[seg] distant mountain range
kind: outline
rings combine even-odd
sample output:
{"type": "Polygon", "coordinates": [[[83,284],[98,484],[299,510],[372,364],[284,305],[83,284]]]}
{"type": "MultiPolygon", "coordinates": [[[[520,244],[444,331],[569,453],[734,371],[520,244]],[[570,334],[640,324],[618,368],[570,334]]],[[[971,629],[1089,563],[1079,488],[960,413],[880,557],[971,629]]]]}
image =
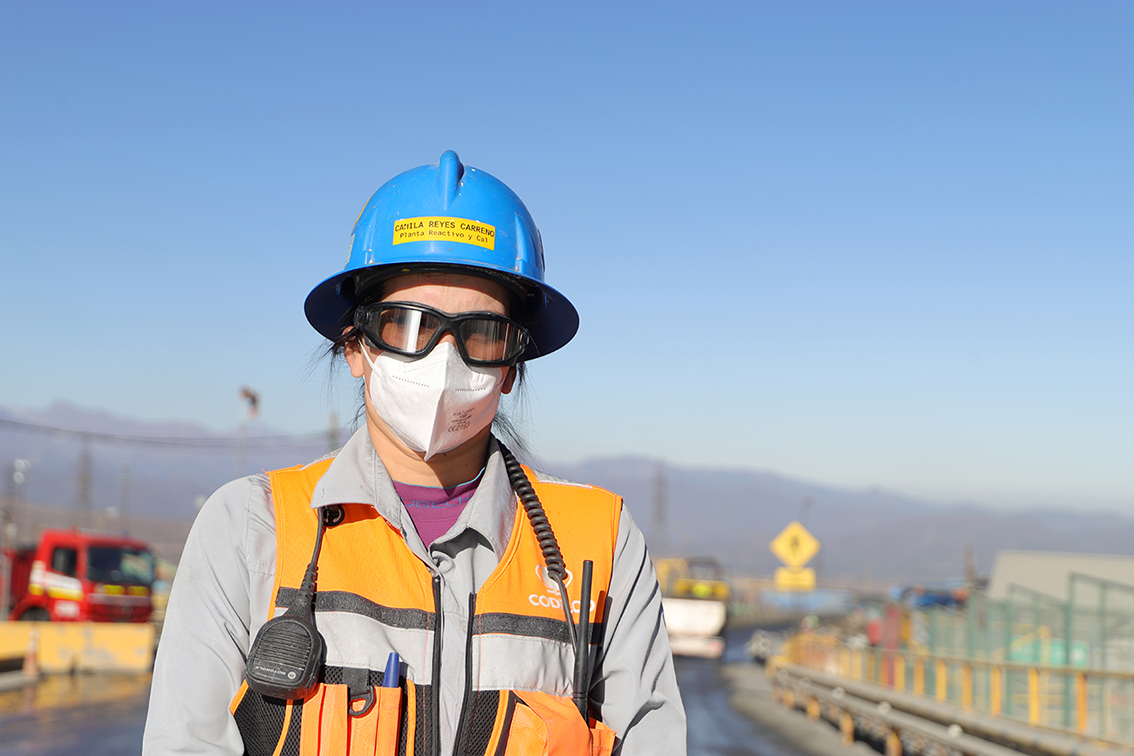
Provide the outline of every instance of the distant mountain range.
{"type": "MultiPolygon", "coordinates": [[[[635,456],[592,459],[576,464],[542,463],[540,467],[557,476],[599,485],[622,494],[632,515],[646,534],[653,552],[711,555],[733,570],[768,575],[779,565],[767,545],[789,521],[800,518],[823,545],[813,564],[820,577],[879,581],[930,582],[962,577],[966,549],[971,547],[979,568],[987,571],[997,550],[1027,549],[1134,555],[1134,519],[1114,514],[1048,510],[1000,510],[973,504],[945,506],[878,489],[852,490],[795,479],[769,472],[685,467],[635,456]]],[[[187,421],[145,422],[58,402],[41,411],[0,409],[0,493],[63,509],[82,503],[80,481],[88,480],[90,510],[125,509],[132,515],[190,521],[196,513],[195,502],[237,475],[307,462],[326,452],[334,442],[325,433],[297,439],[252,422],[243,430],[248,442],[241,446],[239,433],[223,437],[187,421]],[[24,486],[13,484],[11,461],[18,458],[31,462],[24,486]],[[139,440],[155,438],[175,440],[165,445],[139,440]],[[79,434],[48,429],[92,433],[85,441],[79,434]],[[84,474],[84,447],[89,461],[84,474]]]]}

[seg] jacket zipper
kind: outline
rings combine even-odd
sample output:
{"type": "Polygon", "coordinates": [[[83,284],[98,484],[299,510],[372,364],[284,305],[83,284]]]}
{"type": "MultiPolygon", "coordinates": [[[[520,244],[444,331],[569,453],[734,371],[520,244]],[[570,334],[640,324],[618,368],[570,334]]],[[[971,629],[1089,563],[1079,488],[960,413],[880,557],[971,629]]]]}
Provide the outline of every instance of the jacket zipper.
{"type": "Polygon", "coordinates": [[[467,745],[466,718],[468,714],[468,709],[472,693],[472,675],[473,671],[472,658],[472,645],[476,605],[476,593],[470,593],[465,654],[465,686],[455,741],[454,756],[467,751],[467,745]]]}
{"type": "Polygon", "coordinates": [[[432,584],[435,606],[436,622],[433,655],[433,668],[432,672],[433,694],[432,710],[433,725],[432,730],[433,746],[432,751],[435,756],[440,756],[440,710],[441,688],[441,656],[442,632],[441,578],[435,574],[432,579],[432,584]]]}

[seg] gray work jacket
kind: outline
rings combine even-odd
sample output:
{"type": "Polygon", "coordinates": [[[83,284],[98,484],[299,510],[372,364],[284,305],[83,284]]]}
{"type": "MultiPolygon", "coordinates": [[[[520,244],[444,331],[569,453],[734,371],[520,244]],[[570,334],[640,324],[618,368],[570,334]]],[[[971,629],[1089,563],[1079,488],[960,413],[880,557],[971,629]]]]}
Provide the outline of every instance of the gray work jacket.
{"type": "MultiPolygon", "coordinates": [[[[261,474],[236,480],[220,488],[203,506],[190,532],[171,592],[156,660],[143,746],[143,756],[170,754],[243,754],[244,746],[228,706],[243,681],[244,662],[253,638],[270,615],[284,612],[272,606],[276,553],[274,512],[267,475],[261,474]]],[[[517,504],[497,445],[493,440],[483,479],[455,525],[428,549],[423,544],[363,426],[339,451],[315,490],[311,506],[369,502],[381,516],[401,531],[408,547],[442,582],[442,679],[438,682],[441,698],[441,754],[451,754],[465,688],[464,655],[469,593],[477,591],[495,568],[509,541],[517,504]]],[[[661,611],[661,597],[643,536],[626,510],[622,510],[609,592],[611,601],[590,690],[592,705],[620,738],[615,752],[627,756],[686,753],[685,719],[661,611]]]]}

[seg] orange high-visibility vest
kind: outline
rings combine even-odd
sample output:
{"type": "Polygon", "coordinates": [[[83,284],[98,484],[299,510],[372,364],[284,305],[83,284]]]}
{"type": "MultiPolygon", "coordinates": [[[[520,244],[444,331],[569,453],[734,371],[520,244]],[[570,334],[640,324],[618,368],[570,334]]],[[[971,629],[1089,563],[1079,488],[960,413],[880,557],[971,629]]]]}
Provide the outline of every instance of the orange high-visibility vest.
{"type": "MultiPolygon", "coordinates": [[[[440,665],[440,586],[424,563],[408,549],[401,534],[369,504],[344,504],[345,519],[324,532],[315,599],[316,624],[327,643],[328,658],[348,660],[342,665],[324,665],[317,690],[308,699],[287,701],[260,696],[243,684],[230,705],[249,756],[395,756],[434,756],[439,748],[434,675],[440,665]],[[390,650],[399,652],[406,674],[396,687],[384,687],[384,661],[390,650]]],[[[538,540],[518,501],[510,541],[498,565],[477,593],[470,610],[465,703],[460,715],[455,755],[559,754],[573,756],[609,754],[615,742],[615,731],[593,719],[585,723],[570,698],[574,658],[558,589],[549,581],[538,540]]],[[[570,573],[580,574],[583,559],[594,561],[591,603],[592,638],[599,637],[611,575],[622,499],[606,490],[566,483],[538,481],[525,469],[548,516],[570,573]]],[[[327,460],[269,473],[276,521],[277,560],[273,603],[277,607],[291,606],[313,551],[319,513],[310,506],[315,486],[332,461],[327,460]]],[[[580,600],[579,580],[568,581],[568,595],[577,614],[580,600]]]]}

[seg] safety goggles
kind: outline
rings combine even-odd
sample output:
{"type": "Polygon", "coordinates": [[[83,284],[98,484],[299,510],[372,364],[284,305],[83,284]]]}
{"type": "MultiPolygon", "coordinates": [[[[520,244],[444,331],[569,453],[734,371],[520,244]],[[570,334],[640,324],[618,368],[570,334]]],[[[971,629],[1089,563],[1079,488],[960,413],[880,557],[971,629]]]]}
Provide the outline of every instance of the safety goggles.
{"type": "Polygon", "coordinates": [[[471,312],[451,315],[421,304],[405,302],[381,302],[356,308],[353,324],[363,332],[369,344],[374,348],[413,358],[420,358],[431,352],[446,331],[453,334],[461,357],[467,365],[488,367],[510,365],[523,353],[529,341],[529,335],[523,327],[506,317],[491,312],[471,312]]]}

